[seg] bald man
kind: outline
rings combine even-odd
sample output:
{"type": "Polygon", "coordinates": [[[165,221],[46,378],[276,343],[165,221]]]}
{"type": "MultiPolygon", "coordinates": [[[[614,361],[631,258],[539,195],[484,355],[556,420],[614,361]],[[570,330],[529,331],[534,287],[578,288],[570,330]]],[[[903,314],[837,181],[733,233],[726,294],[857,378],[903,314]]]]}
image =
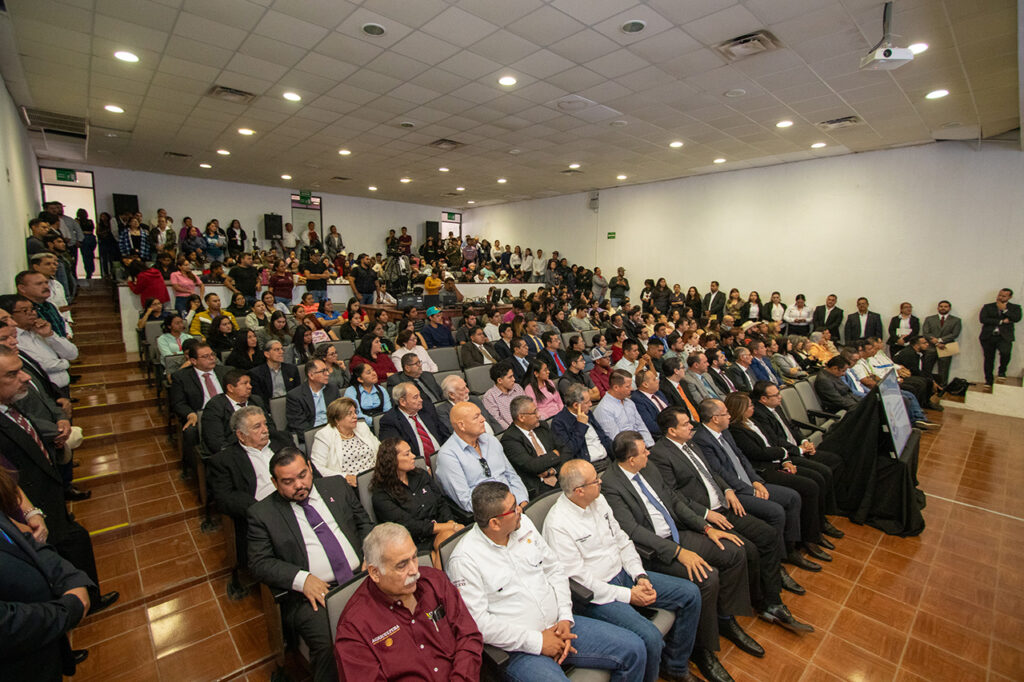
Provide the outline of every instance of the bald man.
{"type": "Polygon", "coordinates": [[[450,419],[453,432],[434,457],[434,474],[445,494],[459,505],[466,512],[472,513],[471,491],[482,481],[497,481],[507,484],[520,505],[527,503],[529,497],[526,487],[505,456],[500,442],[486,431],[486,421],[479,407],[469,402],[460,402],[453,406],[450,413],[450,419]]]}

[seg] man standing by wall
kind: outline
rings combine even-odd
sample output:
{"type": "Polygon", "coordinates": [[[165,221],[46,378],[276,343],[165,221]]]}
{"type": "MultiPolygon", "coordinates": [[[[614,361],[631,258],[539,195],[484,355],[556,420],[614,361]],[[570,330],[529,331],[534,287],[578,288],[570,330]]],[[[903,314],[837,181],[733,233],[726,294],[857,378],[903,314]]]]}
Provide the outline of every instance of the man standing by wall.
{"type": "Polygon", "coordinates": [[[993,371],[996,353],[1000,356],[998,375],[999,382],[1004,384],[1015,338],[1014,325],[1022,320],[1022,306],[1008,302],[1014,293],[1011,289],[1004,288],[999,291],[995,302],[989,303],[982,307],[979,317],[982,327],[980,339],[984,355],[985,384],[991,388],[994,380],[993,371]]]}

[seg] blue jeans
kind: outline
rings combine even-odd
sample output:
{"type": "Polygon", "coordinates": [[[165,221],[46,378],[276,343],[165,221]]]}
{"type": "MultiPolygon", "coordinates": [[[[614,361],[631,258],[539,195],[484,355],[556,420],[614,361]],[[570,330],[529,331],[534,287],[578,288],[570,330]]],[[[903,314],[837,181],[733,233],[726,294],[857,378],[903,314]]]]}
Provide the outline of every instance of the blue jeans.
{"type": "MultiPolygon", "coordinates": [[[[600,605],[590,604],[585,611],[586,616],[613,624],[637,634],[645,643],[647,655],[645,682],[656,682],[659,676],[659,664],[663,659],[667,670],[674,673],[680,673],[688,670],[688,661],[692,652],[701,608],[700,588],[690,581],[661,573],[649,572],[648,577],[657,594],[654,606],[673,612],[675,616],[675,623],[664,638],[654,624],[629,604],[618,601],[600,605]]],[[[608,583],[630,589],[634,584],[624,569],[608,583]]]]}
{"type": "Polygon", "coordinates": [[[361,304],[366,305],[373,305],[374,293],[376,292],[364,293],[360,292],[356,292],[356,295],[359,299],[361,304]]]}
{"type": "Polygon", "coordinates": [[[282,304],[290,308],[291,306],[291,298],[281,297],[275,296],[274,299],[276,304],[282,304]]]}
{"type": "Polygon", "coordinates": [[[324,301],[328,300],[327,291],[325,290],[313,290],[311,291],[307,289],[308,293],[312,294],[314,300],[318,302],[324,301]]]}
{"type": "MultiPolygon", "coordinates": [[[[577,615],[571,631],[579,637],[571,642],[577,653],[568,656],[564,662],[580,668],[603,669],[611,671],[611,682],[635,682],[643,677],[646,660],[644,643],[637,635],[610,624],[582,616],[577,615]]],[[[513,682],[542,682],[567,679],[560,666],[550,657],[510,651],[510,658],[504,677],[513,682]]]]}
{"type": "Polygon", "coordinates": [[[613,297],[609,298],[611,307],[617,309],[622,304],[623,297],[613,297]]]}
{"type": "Polygon", "coordinates": [[[189,309],[188,296],[175,296],[175,310],[181,314],[182,316],[186,315],[189,309]]]}
{"type": "Polygon", "coordinates": [[[908,391],[901,389],[901,393],[909,414],[911,422],[926,420],[926,416],[921,407],[919,402],[914,394],[908,391]]]}

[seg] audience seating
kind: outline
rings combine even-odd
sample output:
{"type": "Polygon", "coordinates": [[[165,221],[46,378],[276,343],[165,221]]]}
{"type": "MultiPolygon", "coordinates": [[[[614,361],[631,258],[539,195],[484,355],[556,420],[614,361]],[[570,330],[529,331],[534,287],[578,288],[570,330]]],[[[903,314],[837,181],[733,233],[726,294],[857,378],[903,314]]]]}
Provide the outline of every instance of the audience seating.
{"type": "Polygon", "coordinates": [[[384,413],[376,415],[372,418],[372,425],[371,429],[374,434],[379,437],[380,431],[379,425],[384,413]]]}
{"type": "Polygon", "coordinates": [[[434,361],[438,368],[438,372],[457,370],[461,369],[458,357],[457,349],[454,347],[444,347],[440,348],[428,349],[428,354],[434,361]]]}
{"type": "Polygon", "coordinates": [[[492,365],[481,365],[483,366],[473,367],[465,370],[465,379],[470,392],[476,395],[481,395],[491,388],[494,384],[490,378],[490,369],[492,365]]]}
{"type": "Polygon", "coordinates": [[[840,419],[846,414],[846,410],[841,410],[835,413],[830,413],[825,411],[810,381],[803,380],[795,382],[793,386],[800,398],[809,416],[815,419],[840,419]]]}
{"type": "Polygon", "coordinates": [[[569,343],[571,338],[581,334],[578,332],[569,332],[561,334],[561,348],[564,350],[569,348],[569,343]]]}
{"type": "Polygon", "coordinates": [[[280,396],[282,397],[272,398],[269,406],[271,417],[275,424],[277,430],[284,432],[288,432],[287,418],[286,413],[286,396],[280,396]]]}
{"type": "Polygon", "coordinates": [[[439,386],[441,385],[444,378],[451,375],[457,375],[461,376],[465,379],[464,373],[458,369],[454,369],[456,370],[439,371],[433,374],[436,381],[439,386]]]}
{"type": "Polygon", "coordinates": [[[347,364],[355,353],[355,346],[354,342],[346,340],[332,342],[332,344],[335,348],[339,359],[343,359],[347,364]]]}
{"type": "Polygon", "coordinates": [[[378,523],[372,503],[372,493],[370,486],[374,473],[374,469],[369,469],[358,474],[356,478],[357,482],[357,489],[359,500],[370,519],[372,523],[376,524],[378,523]]]}
{"type": "Polygon", "coordinates": [[[821,441],[823,434],[836,422],[832,421],[817,425],[812,422],[800,397],[796,390],[790,386],[780,387],[780,394],[782,402],[782,408],[792,422],[803,429],[814,432],[807,439],[816,445],[821,441]]]}

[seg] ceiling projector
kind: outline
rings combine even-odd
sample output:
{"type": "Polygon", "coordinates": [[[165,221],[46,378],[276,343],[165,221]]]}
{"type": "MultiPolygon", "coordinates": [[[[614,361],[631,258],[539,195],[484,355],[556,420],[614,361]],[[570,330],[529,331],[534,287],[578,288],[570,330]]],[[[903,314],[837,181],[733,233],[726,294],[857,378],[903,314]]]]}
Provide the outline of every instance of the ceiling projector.
{"type": "Polygon", "coordinates": [[[881,47],[870,52],[861,58],[860,69],[865,70],[893,70],[913,60],[914,56],[913,52],[909,48],[889,47],[881,47]]]}

